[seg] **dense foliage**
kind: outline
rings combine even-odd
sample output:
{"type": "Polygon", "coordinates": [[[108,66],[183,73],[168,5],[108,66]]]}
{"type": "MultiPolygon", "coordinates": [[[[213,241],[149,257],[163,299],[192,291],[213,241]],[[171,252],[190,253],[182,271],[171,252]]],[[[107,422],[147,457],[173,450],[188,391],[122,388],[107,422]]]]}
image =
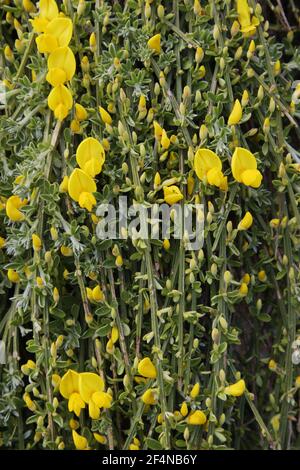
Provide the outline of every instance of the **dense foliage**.
{"type": "Polygon", "coordinates": [[[215,0],[110,0],[39,0],[0,0],[0,362],[0,435],[3,448],[86,449],[299,449],[300,411],[300,271],[300,203],[299,54],[300,11],[295,1],[215,0]],[[140,203],[203,204],[204,242],[202,249],[188,250],[186,240],[100,239],[97,235],[100,203],[118,204],[120,194],[140,203]]]}

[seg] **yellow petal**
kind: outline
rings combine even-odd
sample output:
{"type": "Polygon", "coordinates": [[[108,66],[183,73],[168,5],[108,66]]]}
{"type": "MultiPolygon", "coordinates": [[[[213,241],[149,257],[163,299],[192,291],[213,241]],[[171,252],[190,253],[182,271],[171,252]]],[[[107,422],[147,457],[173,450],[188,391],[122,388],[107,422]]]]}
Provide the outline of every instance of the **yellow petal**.
{"type": "Polygon", "coordinates": [[[85,208],[90,212],[91,212],[93,207],[96,203],[96,199],[95,199],[94,195],[88,192],[81,192],[79,196],[79,200],[78,201],[81,208],[85,208]]]}
{"type": "Polygon", "coordinates": [[[89,403],[89,401],[94,393],[100,391],[98,392],[103,391],[104,387],[104,385],[103,381],[100,376],[94,373],[86,372],[79,374],[79,392],[83,400],[87,403],[89,403]]]}
{"type": "Polygon", "coordinates": [[[109,408],[111,407],[112,397],[109,393],[101,391],[99,391],[92,394],[92,401],[100,408],[109,408]]]}
{"type": "Polygon", "coordinates": [[[57,85],[59,86],[53,88],[50,93],[48,97],[48,104],[49,108],[53,111],[60,105],[62,105],[68,110],[72,109],[73,101],[72,96],[70,91],[63,85],[57,85]]]}
{"type": "Polygon", "coordinates": [[[104,296],[103,291],[102,291],[100,286],[98,285],[94,287],[92,291],[92,298],[95,302],[99,302],[103,300],[104,300],[104,296]]]}
{"type": "Polygon", "coordinates": [[[75,115],[77,120],[80,121],[87,119],[88,115],[88,114],[86,110],[81,104],[77,103],[75,105],[75,115]]]}
{"type": "Polygon", "coordinates": [[[237,182],[242,182],[242,173],[247,170],[257,170],[257,163],[254,155],[248,150],[237,146],[232,157],[231,166],[233,176],[237,182]]]}
{"type": "Polygon", "coordinates": [[[94,159],[98,160],[102,165],[105,159],[105,154],[104,149],[100,142],[96,139],[92,137],[88,137],[81,142],[77,149],[76,154],[76,160],[80,168],[84,169],[85,164],[90,160],[94,159]]]}
{"type": "Polygon", "coordinates": [[[77,392],[78,392],[79,388],[78,389],[79,379],[79,374],[73,370],[69,369],[64,375],[61,380],[59,389],[62,396],[67,399],[71,396],[72,393],[77,392]]]}
{"type": "Polygon", "coordinates": [[[68,113],[68,108],[62,103],[61,103],[55,108],[54,112],[55,118],[61,121],[62,121],[67,117],[68,113]]]}
{"type": "Polygon", "coordinates": [[[156,34],[148,40],[148,44],[147,42],[149,48],[159,54],[161,51],[161,36],[160,34],[156,34]]]}
{"type": "Polygon", "coordinates": [[[46,29],[46,33],[51,35],[55,37],[57,41],[58,47],[63,47],[68,45],[71,39],[73,30],[73,24],[71,19],[66,17],[58,17],[54,19],[48,23],[46,29]]]}
{"type": "Polygon", "coordinates": [[[261,184],[262,179],[262,175],[259,171],[255,169],[256,170],[247,170],[242,173],[241,176],[242,181],[245,185],[250,186],[254,188],[258,188],[261,184]]]}
{"type": "Polygon", "coordinates": [[[31,22],[34,32],[39,33],[45,32],[46,28],[47,25],[49,21],[46,18],[36,17],[33,19],[28,20],[31,22]]]}
{"type": "Polygon", "coordinates": [[[188,424],[193,425],[202,425],[206,423],[207,419],[204,413],[201,410],[197,410],[190,414],[187,420],[188,424]]]}
{"type": "Polygon", "coordinates": [[[92,177],[94,177],[101,172],[103,164],[103,160],[102,160],[98,158],[92,158],[85,163],[83,169],[86,173],[92,177]]]}
{"type": "Polygon", "coordinates": [[[38,50],[41,53],[50,53],[53,51],[58,47],[58,43],[56,37],[53,35],[45,33],[43,33],[36,38],[36,42],[38,50]]]}
{"type": "Polygon", "coordinates": [[[200,389],[200,385],[197,381],[197,383],[195,383],[190,393],[190,397],[194,399],[199,395],[200,389]]]}
{"type": "Polygon", "coordinates": [[[93,433],[93,435],[96,441],[100,443],[101,444],[105,444],[107,441],[106,437],[97,433],[93,433]]]}
{"type": "Polygon", "coordinates": [[[213,168],[215,168],[221,171],[222,169],[222,164],[220,159],[216,153],[210,150],[205,148],[201,148],[196,152],[194,160],[194,167],[196,174],[201,181],[204,181],[206,177],[208,172],[213,168]]]}
{"type": "Polygon", "coordinates": [[[253,220],[252,214],[248,211],[238,225],[238,230],[246,230],[252,226],[253,220]]]}
{"type": "Polygon", "coordinates": [[[153,379],[157,377],[157,373],[156,369],[154,365],[149,357],[146,357],[140,361],[138,365],[138,371],[140,375],[147,378],[151,378],[153,379]]]}
{"type": "Polygon", "coordinates": [[[19,210],[24,204],[20,197],[16,195],[9,197],[6,202],[6,213],[10,220],[15,221],[22,221],[25,217],[23,213],[19,210]]]}
{"type": "Polygon", "coordinates": [[[242,117],[242,107],[239,100],[237,99],[235,102],[232,110],[228,120],[228,125],[235,125],[239,123],[242,117]]]}
{"type": "Polygon", "coordinates": [[[68,403],[68,408],[70,412],[74,411],[75,415],[79,417],[81,412],[82,411],[80,410],[85,408],[85,404],[80,395],[78,392],[74,392],[70,395],[68,403]]]}
{"type": "Polygon", "coordinates": [[[87,439],[83,436],[79,435],[75,430],[72,430],[72,436],[74,444],[77,450],[85,450],[87,447],[88,443],[87,439]]]}
{"type": "Polygon", "coordinates": [[[166,131],[163,129],[162,135],[161,138],[161,144],[163,148],[167,150],[169,148],[170,144],[170,140],[167,135],[166,131]]]}
{"type": "Polygon", "coordinates": [[[99,419],[100,415],[100,410],[99,408],[91,398],[89,401],[88,407],[89,411],[89,416],[93,419],[99,419]]]}
{"type": "MultiPolygon", "coordinates": [[[[74,75],[76,68],[76,64],[75,57],[72,51],[69,47],[58,47],[50,54],[47,62],[49,73],[51,69],[62,70],[65,74],[65,81],[70,81],[74,75]]],[[[54,87],[55,86],[50,82],[54,87]]]]}
{"type": "Polygon", "coordinates": [[[56,0],[40,0],[39,3],[39,17],[44,18],[49,21],[57,17],[59,13],[58,7],[55,1],[56,0]]]}
{"type": "Polygon", "coordinates": [[[207,174],[207,180],[210,185],[214,185],[218,187],[220,187],[221,184],[224,176],[221,170],[215,167],[211,169],[210,169],[207,174]]]}
{"type": "Polygon", "coordinates": [[[180,190],[177,186],[171,186],[167,187],[164,187],[164,199],[166,203],[170,205],[174,204],[183,199],[183,195],[180,190]]]}
{"type": "Polygon", "coordinates": [[[96,192],[96,185],[94,180],[90,176],[80,169],[75,168],[69,178],[68,190],[70,197],[74,200],[78,202],[79,201],[79,197],[82,192],[87,192],[91,193],[96,192]]]}
{"type": "Polygon", "coordinates": [[[141,398],[144,403],[148,405],[155,405],[157,402],[156,394],[156,390],[152,389],[147,389],[144,393],[141,398]]]}
{"type": "Polygon", "coordinates": [[[68,190],[68,186],[69,178],[68,176],[64,176],[64,177],[59,187],[59,191],[62,192],[67,192],[68,190]]]}
{"type": "Polygon", "coordinates": [[[103,107],[99,106],[99,110],[102,121],[106,124],[111,125],[112,123],[112,119],[110,115],[103,107]]]}
{"type": "Polygon", "coordinates": [[[242,27],[247,26],[251,25],[250,11],[249,7],[248,2],[247,0],[237,0],[237,6],[238,20],[242,27]]]}
{"type": "Polygon", "coordinates": [[[10,281],[14,283],[18,283],[20,280],[19,274],[14,270],[10,268],[9,270],[8,268],[7,276],[10,281]]]}
{"type": "Polygon", "coordinates": [[[55,87],[66,82],[67,81],[67,77],[65,72],[63,69],[57,68],[53,68],[49,70],[46,76],[46,80],[54,87],[55,87]]]}
{"type": "Polygon", "coordinates": [[[153,124],[154,128],[154,132],[155,138],[159,141],[160,141],[162,136],[163,130],[163,129],[156,120],[155,122],[154,120],[153,124]]]}
{"type": "Polygon", "coordinates": [[[245,381],[242,379],[240,380],[234,384],[231,385],[225,388],[225,390],[224,390],[226,394],[237,397],[243,395],[246,389],[245,381]]]}

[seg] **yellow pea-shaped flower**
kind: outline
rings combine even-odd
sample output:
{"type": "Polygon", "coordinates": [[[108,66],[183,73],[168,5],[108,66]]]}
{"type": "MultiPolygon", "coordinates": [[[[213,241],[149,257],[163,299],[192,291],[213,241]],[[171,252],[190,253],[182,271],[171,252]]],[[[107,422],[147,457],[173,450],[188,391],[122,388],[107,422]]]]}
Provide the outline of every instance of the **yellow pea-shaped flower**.
{"type": "Polygon", "coordinates": [[[164,199],[167,204],[172,205],[178,202],[183,199],[183,195],[178,187],[174,185],[166,187],[164,187],[164,199]]]}
{"type": "Polygon", "coordinates": [[[257,169],[257,162],[255,157],[249,150],[239,147],[237,147],[232,157],[231,166],[233,176],[235,180],[248,186],[251,186],[257,189],[260,185],[262,180],[262,175],[257,169]]]}
{"type": "Polygon", "coordinates": [[[228,395],[237,397],[243,395],[246,389],[245,381],[242,379],[231,385],[225,388],[224,392],[228,395]]]}
{"type": "Polygon", "coordinates": [[[94,180],[87,174],[82,170],[77,168],[73,170],[73,171],[69,178],[68,189],[69,194],[71,198],[77,202],[79,201],[79,197],[81,193],[85,192],[90,193],[96,192],[96,184],[94,180]]]}
{"type": "Polygon", "coordinates": [[[138,370],[139,374],[146,378],[151,378],[153,379],[157,377],[157,373],[156,368],[149,357],[146,357],[140,361],[138,365],[138,370]]]}
{"type": "Polygon", "coordinates": [[[147,42],[149,48],[159,54],[161,51],[161,36],[160,34],[156,34],[148,40],[148,44],[147,42]]]}
{"type": "Polygon", "coordinates": [[[54,50],[49,56],[48,61],[48,72],[46,78],[49,83],[54,87],[64,83],[71,80],[75,73],[76,68],[76,64],[75,57],[72,51],[69,47],[59,47],[54,50]]]}

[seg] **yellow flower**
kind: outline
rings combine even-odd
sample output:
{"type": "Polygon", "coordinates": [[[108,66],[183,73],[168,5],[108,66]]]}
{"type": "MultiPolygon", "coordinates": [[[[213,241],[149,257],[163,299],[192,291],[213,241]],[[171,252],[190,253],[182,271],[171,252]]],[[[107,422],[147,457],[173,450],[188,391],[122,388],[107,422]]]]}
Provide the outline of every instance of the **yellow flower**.
{"type": "Polygon", "coordinates": [[[105,154],[104,149],[102,145],[99,141],[94,138],[88,137],[81,142],[77,149],[76,154],[76,160],[80,168],[86,172],[89,175],[93,177],[101,172],[103,164],[105,160],[105,154]]]}
{"type": "Polygon", "coordinates": [[[73,251],[70,247],[63,245],[62,245],[60,249],[61,252],[63,256],[68,257],[68,256],[72,256],[73,255],[73,251]]]}
{"type": "Polygon", "coordinates": [[[40,251],[41,247],[42,247],[42,243],[40,237],[36,234],[32,234],[32,241],[33,247],[35,251],[40,251]]]}
{"type": "Polygon", "coordinates": [[[94,287],[92,291],[92,297],[95,302],[99,302],[104,300],[104,296],[103,291],[102,291],[100,286],[98,285],[94,287]]]}
{"type": "Polygon", "coordinates": [[[232,110],[230,115],[228,119],[228,125],[235,125],[239,123],[242,117],[242,107],[239,100],[237,99],[236,99],[232,110]]]}
{"type": "Polygon", "coordinates": [[[4,246],[5,247],[6,242],[5,238],[4,238],[0,236],[0,248],[1,250],[4,246]]]}
{"type": "Polygon", "coordinates": [[[23,206],[27,204],[27,200],[22,200],[19,196],[15,195],[9,197],[6,202],[6,213],[10,220],[15,221],[20,221],[24,220],[25,216],[24,215],[19,209],[23,207],[23,206]]]}
{"type": "Polygon", "coordinates": [[[159,54],[161,51],[161,36],[160,34],[156,34],[148,40],[148,44],[147,42],[149,48],[159,54]]]}
{"type": "Polygon", "coordinates": [[[72,199],[77,202],[79,201],[80,194],[84,192],[91,193],[96,192],[96,185],[94,180],[86,173],[82,170],[77,168],[74,169],[69,178],[68,189],[69,194],[72,199]]]}
{"type": "Polygon", "coordinates": [[[268,279],[267,278],[266,274],[264,270],[260,270],[262,271],[259,271],[258,275],[258,279],[262,282],[264,282],[268,279]]]}
{"type": "Polygon", "coordinates": [[[69,47],[59,47],[54,50],[49,56],[47,64],[49,70],[47,74],[46,79],[53,87],[57,86],[71,80],[75,73],[76,68],[76,64],[75,57],[72,51],[69,47]]]}
{"type": "Polygon", "coordinates": [[[161,141],[162,136],[163,132],[163,128],[161,127],[157,121],[153,121],[154,130],[154,134],[155,138],[159,141],[161,141]]]}
{"type": "Polygon", "coordinates": [[[183,402],[180,409],[180,412],[183,417],[186,417],[188,413],[188,407],[186,402],[183,402]]]}
{"type": "Polygon", "coordinates": [[[111,125],[112,123],[112,119],[110,115],[103,107],[99,106],[99,110],[102,121],[106,124],[111,125]]]}
{"type": "Polygon", "coordinates": [[[106,444],[107,440],[106,437],[97,433],[93,433],[93,435],[96,441],[100,443],[101,444],[106,444]]]}
{"type": "Polygon", "coordinates": [[[86,450],[88,447],[88,443],[87,439],[76,432],[77,431],[73,429],[72,432],[72,436],[74,444],[77,450],[86,450]]]}
{"type": "Polygon", "coordinates": [[[246,389],[245,381],[242,379],[235,383],[225,388],[224,392],[228,395],[236,397],[243,395],[246,389]]]}
{"type": "Polygon", "coordinates": [[[81,104],[77,103],[75,105],[75,114],[76,120],[80,122],[81,121],[86,120],[88,116],[88,114],[86,110],[81,104]]]}
{"type": "Polygon", "coordinates": [[[63,85],[58,85],[52,89],[48,97],[48,105],[51,110],[54,111],[54,114],[57,119],[62,120],[68,115],[68,113],[72,107],[73,103],[71,92],[63,85]]]}
{"type": "Polygon", "coordinates": [[[200,410],[196,410],[189,415],[187,419],[188,424],[193,425],[202,425],[206,423],[207,419],[204,413],[200,410]]]}
{"type": "Polygon", "coordinates": [[[231,163],[231,167],[233,176],[235,180],[246,185],[257,189],[260,185],[262,180],[262,175],[257,169],[257,163],[255,158],[253,154],[248,150],[237,146],[233,155],[231,163]]]}
{"type": "Polygon", "coordinates": [[[157,377],[157,373],[156,368],[149,357],[146,357],[140,361],[138,365],[138,371],[140,375],[146,378],[150,378],[154,379],[157,377]]]}
{"type": "Polygon", "coordinates": [[[71,19],[66,17],[58,17],[51,20],[48,24],[46,28],[45,33],[52,36],[56,39],[57,45],[56,47],[64,47],[68,46],[72,36],[73,30],[73,24],[71,19]]]}
{"type": "Polygon", "coordinates": [[[47,25],[49,21],[45,18],[40,18],[42,17],[38,16],[34,18],[29,20],[31,24],[34,31],[34,32],[39,33],[41,33],[45,32],[47,25]]]}
{"type": "Polygon", "coordinates": [[[252,226],[253,222],[253,217],[252,215],[248,210],[245,215],[241,221],[239,222],[238,226],[238,230],[246,230],[250,228],[252,226]]]}
{"type": "Polygon", "coordinates": [[[167,150],[169,148],[170,144],[170,140],[167,135],[166,131],[163,128],[161,139],[161,141],[160,141],[163,148],[167,150]]]}
{"type": "Polygon", "coordinates": [[[239,289],[239,293],[243,296],[247,295],[248,291],[248,287],[247,283],[243,282],[242,282],[240,287],[239,289]]]}
{"type": "Polygon", "coordinates": [[[85,404],[82,398],[79,393],[79,374],[73,370],[69,369],[62,378],[60,382],[59,389],[61,394],[64,398],[68,399],[68,408],[70,412],[73,410],[77,417],[80,415],[81,409],[85,408],[85,404]]]}
{"type": "Polygon", "coordinates": [[[143,402],[147,405],[155,405],[157,402],[157,394],[155,389],[147,389],[144,393],[141,398],[143,402]]]}
{"type": "Polygon", "coordinates": [[[278,218],[273,218],[275,219],[271,219],[269,223],[271,227],[276,228],[280,225],[280,219],[278,218]]]}
{"type": "Polygon", "coordinates": [[[254,33],[259,23],[258,19],[254,16],[251,18],[249,5],[248,4],[248,0],[237,0],[237,6],[238,20],[241,26],[241,32],[245,34],[245,35],[254,33]]]}
{"type": "Polygon", "coordinates": [[[173,185],[173,186],[164,187],[164,199],[167,204],[172,205],[178,202],[183,199],[183,195],[180,190],[177,186],[173,185]]]}
{"type": "Polygon", "coordinates": [[[277,364],[275,360],[274,359],[270,359],[269,363],[268,364],[268,368],[273,371],[276,370],[277,364]]]}
{"type": "Polygon", "coordinates": [[[45,284],[43,279],[39,276],[37,276],[36,279],[36,283],[38,288],[40,288],[40,289],[44,287],[45,284]]]}
{"type": "Polygon", "coordinates": [[[298,389],[300,386],[300,376],[297,376],[295,380],[295,385],[298,389]]]}
{"type": "Polygon", "coordinates": [[[200,180],[216,186],[223,190],[227,190],[228,186],[227,181],[227,177],[224,176],[222,172],[222,164],[220,159],[216,153],[210,150],[205,148],[201,148],[196,152],[194,160],[194,168],[197,176],[200,180]]]}
{"type": "Polygon", "coordinates": [[[57,287],[54,287],[52,294],[53,299],[55,303],[58,303],[60,297],[59,294],[59,289],[58,291],[57,287]]]}
{"type": "Polygon", "coordinates": [[[212,151],[208,149],[202,148],[196,152],[194,160],[194,168],[197,176],[201,181],[205,181],[207,174],[211,169],[216,168],[219,170],[222,170],[222,164],[220,158],[212,151]]]}
{"type": "Polygon", "coordinates": [[[190,393],[190,397],[193,399],[194,399],[199,395],[200,389],[200,385],[197,381],[197,383],[195,383],[190,393]]]}
{"type": "Polygon", "coordinates": [[[103,391],[104,387],[104,385],[103,381],[100,376],[94,373],[86,372],[79,374],[79,388],[80,394],[85,402],[88,403],[92,397],[94,393],[99,391],[103,391]]]}
{"type": "Polygon", "coordinates": [[[85,208],[90,212],[91,212],[94,205],[96,205],[96,200],[93,194],[89,192],[81,192],[79,196],[79,200],[78,200],[80,208],[85,208]]]}
{"type": "Polygon", "coordinates": [[[39,16],[49,21],[50,21],[58,16],[59,12],[58,7],[55,1],[56,0],[40,0],[39,3],[39,16]]]}
{"type": "Polygon", "coordinates": [[[248,285],[249,284],[251,279],[249,274],[247,273],[245,273],[242,279],[242,281],[248,285]]]}
{"type": "Polygon", "coordinates": [[[64,177],[61,183],[60,182],[59,191],[62,193],[68,192],[68,186],[69,178],[68,176],[64,176],[64,177]]]}
{"type": "Polygon", "coordinates": [[[20,277],[18,273],[14,270],[10,268],[9,270],[8,268],[7,276],[10,281],[14,283],[18,283],[20,281],[20,277]]]}
{"type": "Polygon", "coordinates": [[[50,53],[54,51],[58,46],[57,40],[54,36],[49,34],[44,33],[40,35],[35,39],[37,45],[38,51],[41,53],[50,53]]]}

